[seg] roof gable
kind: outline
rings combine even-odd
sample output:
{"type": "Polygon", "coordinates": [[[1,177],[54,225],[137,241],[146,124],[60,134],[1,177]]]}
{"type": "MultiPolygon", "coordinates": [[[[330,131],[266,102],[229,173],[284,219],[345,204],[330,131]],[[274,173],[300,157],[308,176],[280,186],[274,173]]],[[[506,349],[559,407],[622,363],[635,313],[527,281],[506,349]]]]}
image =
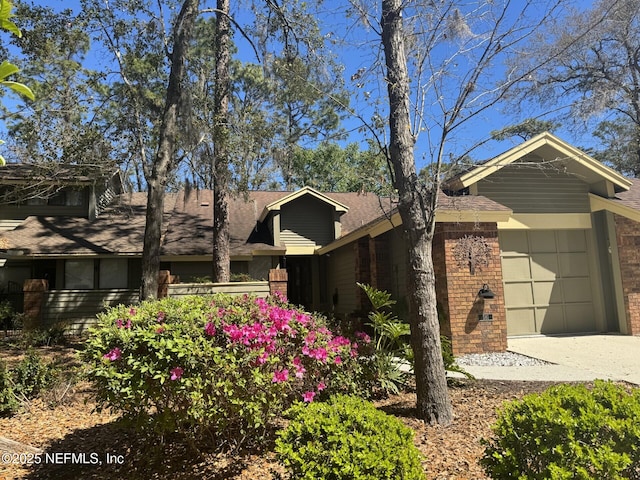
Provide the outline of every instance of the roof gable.
{"type": "Polygon", "coordinates": [[[347,206],[325,195],[310,187],[306,186],[273,202],[265,206],[259,218],[260,222],[264,221],[270,212],[279,211],[282,206],[305,195],[310,195],[322,201],[335,208],[336,212],[345,213],[349,210],[347,206]]]}
{"type": "Polygon", "coordinates": [[[461,190],[470,186],[491,175],[506,166],[510,165],[528,155],[535,155],[544,160],[552,161],[563,168],[568,172],[581,177],[586,183],[593,184],[604,181],[610,182],[615,192],[627,191],[633,183],[620,174],[591,157],[582,151],[574,147],[548,132],[544,132],[496,157],[461,174],[446,182],[449,189],[454,190],[461,190]]]}

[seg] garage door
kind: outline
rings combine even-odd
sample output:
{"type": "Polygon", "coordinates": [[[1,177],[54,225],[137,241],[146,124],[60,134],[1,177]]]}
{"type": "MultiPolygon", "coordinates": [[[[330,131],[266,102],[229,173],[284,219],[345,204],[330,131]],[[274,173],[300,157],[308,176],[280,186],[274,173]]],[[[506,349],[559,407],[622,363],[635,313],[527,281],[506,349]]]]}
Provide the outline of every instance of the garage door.
{"type": "Polygon", "coordinates": [[[591,332],[596,330],[596,324],[593,304],[587,236],[588,230],[547,230],[519,231],[502,231],[499,235],[500,239],[508,335],[591,332]]]}

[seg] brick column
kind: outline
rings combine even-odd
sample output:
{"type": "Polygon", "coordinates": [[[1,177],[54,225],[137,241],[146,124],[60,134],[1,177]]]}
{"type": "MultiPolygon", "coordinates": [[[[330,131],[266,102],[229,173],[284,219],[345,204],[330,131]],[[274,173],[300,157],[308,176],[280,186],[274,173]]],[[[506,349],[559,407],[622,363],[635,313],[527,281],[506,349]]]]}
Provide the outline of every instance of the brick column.
{"type": "Polygon", "coordinates": [[[451,337],[454,355],[500,351],[504,351],[507,346],[506,317],[497,227],[495,223],[446,223],[437,225],[433,256],[436,275],[437,298],[443,313],[446,317],[441,328],[444,333],[451,337]],[[489,265],[476,268],[473,274],[468,265],[460,266],[455,259],[454,251],[457,241],[466,235],[481,236],[491,248],[489,265]],[[494,299],[482,299],[477,295],[483,284],[487,284],[496,295],[494,299]]]}
{"type": "Polygon", "coordinates": [[[628,318],[627,327],[629,335],[640,335],[640,293],[630,293],[626,296],[625,301],[628,311],[628,318]]]}
{"type": "Polygon", "coordinates": [[[42,309],[44,302],[44,296],[49,287],[48,280],[42,279],[27,279],[23,285],[25,322],[23,326],[23,330],[32,330],[38,327],[42,322],[42,309]]]}
{"type": "Polygon", "coordinates": [[[638,273],[640,270],[640,225],[639,223],[619,215],[614,215],[619,258],[623,292],[626,314],[627,333],[630,335],[640,335],[640,277],[638,273]]]}
{"type": "Polygon", "coordinates": [[[157,298],[164,298],[168,296],[168,285],[176,283],[180,283],[180,277],[176,275],[171,275],[170,270],[160,270],[159,273],[157,298]]]}
{"type": "Polygon", "coordinates": [[[278,293],[285,298],[287,298],[287,292],[288,274],[286,269],[269,269],[269,287],[271,296],[278,293]]]}

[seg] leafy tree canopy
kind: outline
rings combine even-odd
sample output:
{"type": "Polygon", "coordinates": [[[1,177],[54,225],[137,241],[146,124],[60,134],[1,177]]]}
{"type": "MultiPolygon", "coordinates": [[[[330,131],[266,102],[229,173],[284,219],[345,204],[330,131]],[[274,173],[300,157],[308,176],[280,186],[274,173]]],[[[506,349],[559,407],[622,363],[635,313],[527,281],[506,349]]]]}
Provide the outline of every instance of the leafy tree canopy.
{"type": "MultiPolygon", "coordinates": [[[[22,83],[8,80],[9,77],[19,72],[19,67],[4,59],[0,65],[0,85],[29,99],[34,101],[35,97],[31,89],[22,83]]],[[[21,31],[11,19],[14,16],[12,12],[13,6],[9,0],[0,0],[0,29],[7,31],[19,38],[23,37],[21,31]]],[[[0,154],[0,165],[5,165],[5,159],[0,154]]]]}
{"type": "Polygon", "coordinates": [[[626,175],[636,178],[640,177],[640,162],[638,161],[640,149],[640,137],[638,134],[638,126],[632,122],[626,117],[618,117],[613,119],[600,122],[593,134],[596,138],[600,140],[602,147],[594,149],[590,152],[594,158],[616,169],[626,175]]]}
{"type": "Polygon", "coordinates": [[[602,142],[602,148],[595,148],[598,156],[625,173],[640,175],[640,109],[640,58],[638,51],[640,40],[640,3],[636,0],[597,0],[590,9],[583,11],[569,11],[567,15],[555,18],[529,42],[528,46],[512,59],[508,71],[511,76],[522,75],[522,81],[512,97],[514,109],[530,109],[530,102],[555,110],[563,125],[580,132],[595,130],[594,136],[602,142]]]}
{"type": "Polygon", "coordinates": [[[333,143],[324,142],[314,149],[296,148],[293,153],[291,183],[296,188],[309,186],[321,191],[330,192],[362,192],[367,191],[382,194],[390,194],[391,187],[387,165],[384,155],[375,149],[374,145],[370,144],[368,150],[362,151],[356,143],[352,143],[343,148],[333,143]]]}
{"type": "Polygon", "coordinates": [[[518,124],[506,127],[500,130],[496,130],[489,132],[493,139],[501,141],[511,137],[516,136],[525,141],[539,134],[547,131],[552,132],[560,126],[558,122],[547,120],[541,120],[533,118],[529,118],[518,124]]]}

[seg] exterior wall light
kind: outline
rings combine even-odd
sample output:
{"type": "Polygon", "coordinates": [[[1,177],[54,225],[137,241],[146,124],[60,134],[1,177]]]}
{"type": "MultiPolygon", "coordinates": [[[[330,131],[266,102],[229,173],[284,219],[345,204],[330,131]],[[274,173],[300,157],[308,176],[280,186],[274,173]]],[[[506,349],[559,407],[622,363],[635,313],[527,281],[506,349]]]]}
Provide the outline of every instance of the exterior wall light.
{"type": "Polygon", "coordinates": [[[478,291],[478,296],[484,299],[492,299],[495,297],[495,293],[490,289],[488,284],[483,284],[482,288],[478,291]]]}

